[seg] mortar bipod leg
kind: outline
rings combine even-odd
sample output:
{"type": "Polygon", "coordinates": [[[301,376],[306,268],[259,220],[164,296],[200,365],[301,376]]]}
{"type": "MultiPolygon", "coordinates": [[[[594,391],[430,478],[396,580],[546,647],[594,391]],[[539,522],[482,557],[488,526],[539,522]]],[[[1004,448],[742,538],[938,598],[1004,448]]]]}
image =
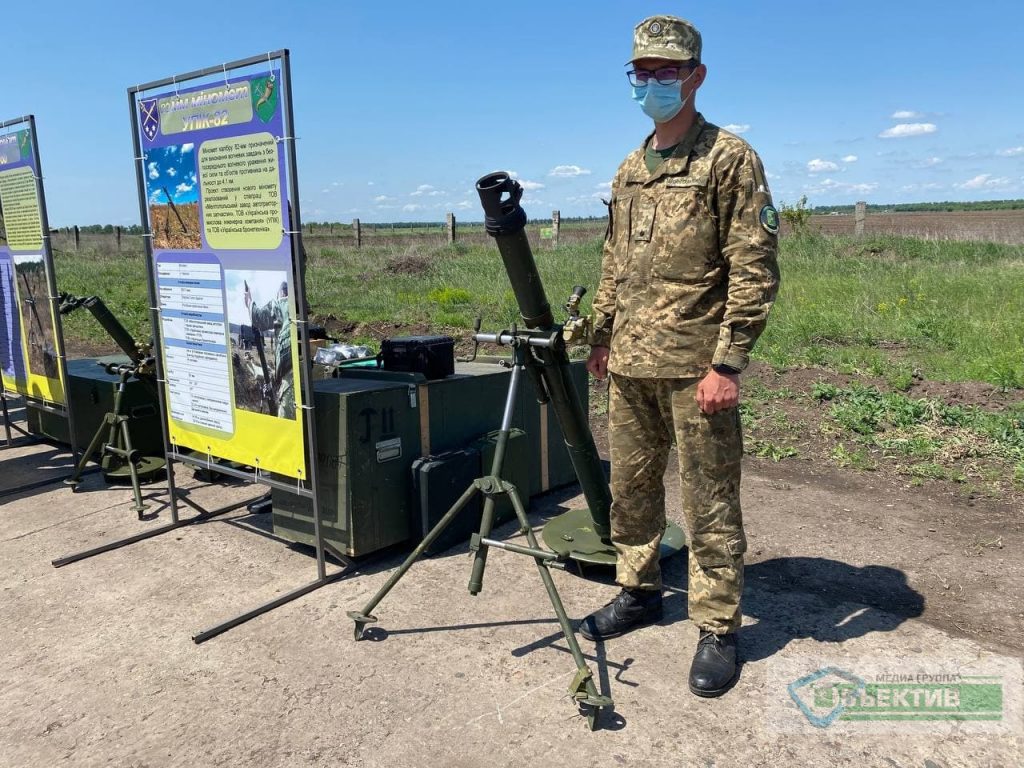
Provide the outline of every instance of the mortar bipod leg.
{"type": "MultiPolygon", "coordinates": [[[[523,345],[514,345],[513,349],[514,363],[512,367],[504,411],[489,477],[478,480],[486,494],[480,530],[481,538],[489,537],[493,526],[494,518],[495,494],[503,493],[501,475],[510,433],[512,417],[515,407],[520,377],[524,368],[524,357],[526,350],[523,345]]],[[[482,589],[482,581],[487,558],[488,547],[482,546],[475,551],[472,571],[468,587],[470,594],[477,595],[482,589]]]]}
{"type": "Polygon", "coordinates": [[[137,514],[139,520],[143,520],[145,511],[149,506],[143,503],[140,480],[138,473],[138,457],[133,449],[130,436],[128,418],[118,414],[119,424],[123,448],[130,474],[135,503],[133,509],[137,514]]]}
{"type": "MultiPolygon", "coordinates": [[[[587,718],[590,729],[595,731],[601,710],[613,711],[614,705],[612,697],[601,695],[598,691],[591,671],[587,665],[546,562],[538,557],[534,557],[536,565],[560,624],[564,636],[577,667],[577,672],[570,687],[569,692],[587,718]]],[[[505,489],[511,501],[522,531],[526,536],[530,547],[536,550],[540,548],[533,530],[528,521],[525,510],[515,487],[505,483],[505,489]]]]}
{"type": "MultiPolygon", "coordinates": [[[[72,492],[76,491],[81,480],[81,476],[85,470],[86,466],[89,461],[100,447],[103,437],[104,430],[107,429],[107,420],[111,414],[107,414],[102,422],[98,426],[88,446],[79,459],[71,476],[64,482],[71,487],[72,492]]],[[[100,459],[102,462],[102,453],[100,459]]]]}
{"type": "Polygon", "coordinates": [[[355,621],[355,640],[361,640],[367,624],[376,622],[377,618],[371,614],[374,609],[412,566],[443,532],[478,491],[476,484],[471,484],[462,495],[380,589],[360,611],[348,611],[347,615],[355,621]]]}

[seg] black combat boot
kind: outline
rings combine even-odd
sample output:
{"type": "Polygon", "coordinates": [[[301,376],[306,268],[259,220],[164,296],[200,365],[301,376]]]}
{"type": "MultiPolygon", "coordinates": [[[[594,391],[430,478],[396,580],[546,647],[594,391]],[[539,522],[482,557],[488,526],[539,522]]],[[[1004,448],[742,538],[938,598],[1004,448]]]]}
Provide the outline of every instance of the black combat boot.
{"type": "Polygon", "coordinates": [[[717,635],[705,630],[701,630],[696,652],[692,662],[689,678],[689,688],[693,694],[704,697],[717,697],[726,692],[735,680],[737,671],[736,656],[736,635],[732,633],[721,635],[717,635]]]}
{"type": "Polygon", "coordinates": [[[587,639],[592,641],[603,640],[620,636],[634,629],[660,621],[663,615],[661,590],[623,589],[615,599],[602,608],[589,615],[581,622],[580,633],[587,639]]]}

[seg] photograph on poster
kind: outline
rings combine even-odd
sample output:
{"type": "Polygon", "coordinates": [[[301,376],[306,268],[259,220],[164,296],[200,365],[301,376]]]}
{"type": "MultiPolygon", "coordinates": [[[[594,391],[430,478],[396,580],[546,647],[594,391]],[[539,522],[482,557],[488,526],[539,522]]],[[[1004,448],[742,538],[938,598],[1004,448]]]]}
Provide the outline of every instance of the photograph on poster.
{"type": "Polygon", "coordinates": [[[199,208],[199,187],[197,183],[194,143],[148,149],[145,164],[151,230],[153,234],[153,247],[159,249],[186,250],[202,248],[199,208]]]}
{"type": "MultiPolygon", "coordinates": [[[[0,372],[9,377],[18,377],[18,367],[15,361],[20,359],[20,355],[16,355],[15,347],[19,342],[19,337],[16,321],[16,304],[12,263],[8,255],[0,253],[0,372]]],[[[19,377],[24,378],[23,371],[19,377]]]]}
{"type": "Polygon", "coordinates": [[[287,272],[274,270],[225,270],[225,279],[235,408],[290,419],[295,419],[296,406],[294,384],[292,331],[293,327],[292,307],[287,272]]]}
{"type": "Polygon", "coordinates": [[[0,203],[0,247],[5,247],[9,244],[7,242],[6,229],[4,219],[2,203],[0,203]]]}
{"type": "Polygon", "coordinates": [[[58,378],[57,354],[54,344],[54,334],[44,260],[42,255],[14,256],[17,285],[20,297],[20,307],[22,328],[27,329],[26,335],[28,358],[29,373],[53,379],[58,378]]]}

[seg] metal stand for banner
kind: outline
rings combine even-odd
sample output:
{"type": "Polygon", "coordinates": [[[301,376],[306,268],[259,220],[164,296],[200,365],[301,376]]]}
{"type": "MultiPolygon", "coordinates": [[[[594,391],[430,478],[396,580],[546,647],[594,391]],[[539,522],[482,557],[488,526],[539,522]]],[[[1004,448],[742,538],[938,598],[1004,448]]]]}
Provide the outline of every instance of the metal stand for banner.
{"type": "MultiPolygon", "coordinates": [[[[34,115],[29,114],[10,120],[0,122],[0,130],[27,123],[32,144],[33,175],[38,202],[45,273],[47,278],[47,290],[53,326],[53,332],[59,379],[65,403],[62,408],[29,394],[19,393],[28,407],[67,419],[72,466],[78,461],[78,446],[74,418],[69,402],[67,362],[59,304],[60,300],[57,290],[53,256],[37,133],[34,115]]],[[[6,448],[13,447],[11,429],[34,440],[38,438],[19,426],[11,422],[7,402],[7,392],[0,386],[4,423],[6,448]]],[[[4,495],[29,490],[66,479],[68,475],[29,483],[4,491],[4,495]]],[[[22,299],[35,309],[36,298],[29,296],[22,299]]]]}
{"type": "Polygon", "coordinates": [[[305,259],[302,245],[290,73],[288,49],[276,51],[129,88],[128,92],[141,220],[144,227],[151,323],[154,342],[162,434],[167,461],[166,469],[171,520],[169,524],[88,550],[56,559],[51,564],[59,567],[216,517],[250,503],[252,499],[208,511],[177,490],[173,464],[180,463],[293,493],[312,500],[317,575],[315,580],[193,635],[192,640],[198,644],[278,607],[351,574],[355,568],[354,562],[327,544],[322,535],[318,483],[316,423],[310,365],[311,360],[305,292],[305,259]],[[301,482],[287,483],[256,470],[248,472],[214,462],[212,456],[201,458],[180,452],[170,441],[168,426],[168,409],[162,353],[162,329],[145,179],[145,157],[141,145],[137,96],[145,91],[168,86],[178,88],[185,81],[222,74],[226,85],[228,71],[266,63],[272,70],[275,59],[280,61],[280,73],[287,98],[282,99],[284,134],[278,141],[284,143],[288,181],[288,234],[292,247],[297,323],[302,363],[299,367],[308,487],[301,482]],[[327,551],[344,565],[341,570],[328,574],[325,555],[327,551]],[[181,519],[178,510],[178,500],[195,509],[196,515],[181,519]]]}

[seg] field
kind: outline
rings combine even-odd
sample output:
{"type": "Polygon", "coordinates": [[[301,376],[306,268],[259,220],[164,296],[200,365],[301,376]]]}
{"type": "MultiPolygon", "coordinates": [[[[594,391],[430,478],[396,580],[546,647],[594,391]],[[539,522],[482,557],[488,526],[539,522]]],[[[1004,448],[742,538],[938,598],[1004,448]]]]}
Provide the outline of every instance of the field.
{"type": "MultiPolygon", "coordinates": [[[[924,235],[949,227],[949,234],[967,232],[967,222],[998,221],[1011,244],[869,233],[864,238],[816,233],[822,220],[852,223],[852,216],[815,217],[807,234],[782,237],[780,254],[783,283],[771,320],[755,351],[756,369],[746,380],[748,451],[775,460],[810,458],[841,469],[891,471],[916,481],[947,480],[963,493],[1018,494],[1024,487],[1024,248],[1024,224],[1019,213],[967,214],[907,214],[876,224],[890,226],[905,218],[924,235]]],[[[453,246],[445,245],[443,233],[383,236],[356,249],[343,233],[315,233],[304,241],[308,255],[307,294],[314,318],[334,337],[378,347],[384,337],[431,331],[451,333],[465,352],[475,318],[482,317],[484,330],[508,327],[519,315],[495,246],[481,231],[470,228],[453,246]]],[[[92,248],[75,254],[58,253],[57,275],[63,291],[101,294],[135,334],[149,336],[142,257],[122,258],[108,248],[92,248]]],[[[531,225],[529,235],[548,298],[558,314],[573,285],[596,286],[601,256],[601,225],[565,228],[559,248],[540,238],[540,227],[531,225]]],[[[97,353],[110,347],[88,317],[72,316],[65,323],[72,353],[97,353]]],[[[595,408],[602,409],[603,390],[594,393],[595,408]]],[[[583,347],[570,350],[576,357],[587,354],[583,347]]]]}
{"type": "Polygon", "coordinates": [[[176,212],[168,205],[149,205],[151,230],[153,234],[153,247],[159,249],[197,249],[201,247],[200,223],[197,203],[176,204],[176,212]]]}
{"type": "MultiPolygon", "coordinates": [[[[963,240],[993,242],[1019,245],[1024,243],[1024,210],[994,210],[982,211],[872,213],[865,218],[865,235],[893,235],[931,240],[963,240]]],[[[809,226],[812,230],[829,235],[853,234],[855,218],[851,215],[816,215],[811,217],[809,226]]]]}

